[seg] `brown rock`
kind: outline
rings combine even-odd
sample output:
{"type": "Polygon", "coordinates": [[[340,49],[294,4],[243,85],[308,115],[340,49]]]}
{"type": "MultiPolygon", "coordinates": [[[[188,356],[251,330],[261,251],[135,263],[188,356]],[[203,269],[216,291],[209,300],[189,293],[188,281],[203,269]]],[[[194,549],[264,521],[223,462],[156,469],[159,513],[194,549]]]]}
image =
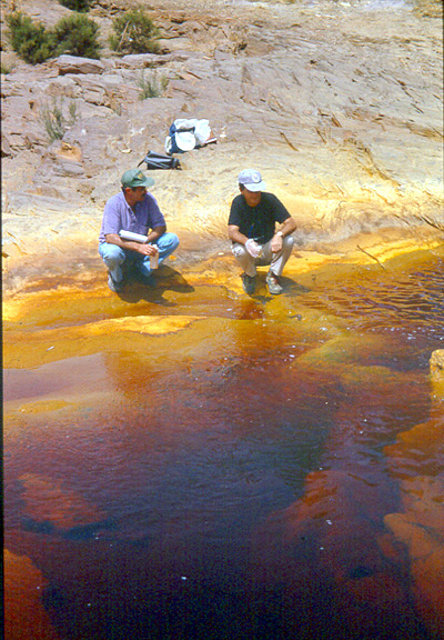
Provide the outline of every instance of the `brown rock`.
{"type": "Polygon", "coordinates": [[[437,537],[430,529],[419,524],[412,519],[410,515],[398,514],[391,514],[386,516],[384,520],[386,524],[393,532],[397,539],[407,545],[411,561],[411,569],[414,585],[415,604],[427,628],[433,633],[433,637],[440,638],[444,635],[444,540],[442,536],[437,537]]]}
{"type": "Polygon", "coordinates": [[[4,557],[4,624],[5,637],[9,640],[23,640],[23,638],[34,638],[38,637],[47,640],[59,640],[60,636],[56,632],[52,625],[50,618],[43,605],[42,600],[43,590],[48,584],[42,573],[33,563],[29,557],[13,553],[5,548],[4,557]]]}
{"type": "MultiPolygon", "coordinates": [[[[321,236],[333,243],[360,232],[404,224],[434,232],[442,228],[441,67],[437,44],[441,36],[440,21],[431,17],[426,20],[406,9],[392,12],[369,11],[329,4],[327,13],[321,10],[323,0],[303,9],[295,3],[241,3],[234,12],[224,1],[209,5],[199,0],[155,2],[150,4],[150,14],[159,24],[168,54],[138,54],[121,58],[103,48],[103,61],[66,55],[34,67],[17,60],[10,73],[2,77],[4,156],[11,160],[2,173],[3,188],[16,190],[16,183],[30,184],[44,194],[49,176],[42,168],[41,155],[46,136],[39,117],[48,97],[75,101],[78,120],[63,136],[63,141],[81,148],[83,173],[75,164],[60,165],[51,174],[52,188],[60,189],[56,181],[69,177],[68,207],[75,193],[89,207],[94,217],[115,189],[119,176],[129,166],[136,166],[150,148],[161,153],[170,123],[177,117],[207,118],[220,144],[181,156],[185,171],[156,177],[155,194],[181,227],[204,233],[209,219],[220,240],[225,239],[226,216],[239,168],[257,164],[273,191],[291,205],[291,212],[298,219],[300,243],[308,243],[321,236]],[[137,84],[139,70],[160,68],[167,85],[163,98],[140,100],[141,92],[137,84]],[[205,223],[196,220],[195,211],[205,211],[205,223]],[[411,54],[412,41],[419,43],[414,59],[411,54]],[[34,154],[32,163],[23,159],[25,152],[34,154]],[[85,179],[94,182],[94,189],[85,188],[85,179]],[[423,69],[427,69],[428,84],[423,83],[423,69]]],[[[22,0],[22,10],[50,25],[69,10],[39,0],[22,0]]],[[[111,17],[126,7],[126,3],[103,0],[92,11],[104,34],[110,31],[111,17]]],[[[23,234],[20,221],[12,215],[8,219],[8,232],[23,234]]],[[[45,237],[45,217],[36,226],[45,237]]]]}
{"type": "Polygon", "coordinates": [[[79,57],[63,54],[52,62],[52,66],[55,67],[60,75],[71,74],[99,74],[103,73],[105,67],[101,61],[94,59],[79,57]]]}
{"type": "Polygon", "coordinates": [[[143,54],[131,54],[123,56],[122,57],[119,62],[119,66],[123,68],[136,69],[140,69],[161,66],[167,63],[169,59],[167,56],[160,55],[152,53],[145,53],[143,54]]]}

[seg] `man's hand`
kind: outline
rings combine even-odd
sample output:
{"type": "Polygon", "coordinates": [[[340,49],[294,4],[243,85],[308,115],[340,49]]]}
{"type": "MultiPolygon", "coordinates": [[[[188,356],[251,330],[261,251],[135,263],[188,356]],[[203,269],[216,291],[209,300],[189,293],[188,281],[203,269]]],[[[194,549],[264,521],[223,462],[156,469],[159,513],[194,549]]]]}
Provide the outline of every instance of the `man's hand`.
{"type": "Polygon", "coordinates": [[[142,254],[148,256],[154,255],[158,254],[158,246],[146,243],[144,244],[138,244],[137,247],[137,251],[142,254]]]}
{"type": "Polygon", "coordinates": [[[273,237],[271,243],[271,249],[273,253],[277,253],[277,252],[281,251],[283,243],[283,237],[282,232],[278,231],[273,237]]]}
{"type": "Polygon", "coordinates": [[[260,255],[261,251],[261,247],[254,240],[250,238],[245,243],[245,247],[248,253],[254,258],[258,258],[260,255]]]}

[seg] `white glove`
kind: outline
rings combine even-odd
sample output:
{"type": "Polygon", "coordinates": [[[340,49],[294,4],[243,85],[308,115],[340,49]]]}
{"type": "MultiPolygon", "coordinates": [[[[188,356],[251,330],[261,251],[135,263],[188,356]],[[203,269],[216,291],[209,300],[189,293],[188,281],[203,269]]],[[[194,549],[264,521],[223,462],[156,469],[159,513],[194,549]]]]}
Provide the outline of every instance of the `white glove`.
{"type": "Polygon", "coordinates": [[[255,239],[248,239],[245,244],[245,247],[247,251],[253,258],[257,258],[260,256],[261,252],[261,246],[257,244],[254,240],[255,239]]]}

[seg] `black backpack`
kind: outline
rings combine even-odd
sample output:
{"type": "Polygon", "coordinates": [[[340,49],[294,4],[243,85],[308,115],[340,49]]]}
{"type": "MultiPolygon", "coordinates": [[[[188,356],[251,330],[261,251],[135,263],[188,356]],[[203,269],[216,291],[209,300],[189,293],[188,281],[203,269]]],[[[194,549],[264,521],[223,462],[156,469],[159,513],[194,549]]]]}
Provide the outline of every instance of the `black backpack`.
{"type": "Polygon", "coordinates": [[[155,170],[160,169],[164,170],[169,169],[182,169],[179,159],[173,157],[160,154],[149,150],[145,158],[138,164],[138,168],[144,161],[146,164],[146,170],[155,170]]]}

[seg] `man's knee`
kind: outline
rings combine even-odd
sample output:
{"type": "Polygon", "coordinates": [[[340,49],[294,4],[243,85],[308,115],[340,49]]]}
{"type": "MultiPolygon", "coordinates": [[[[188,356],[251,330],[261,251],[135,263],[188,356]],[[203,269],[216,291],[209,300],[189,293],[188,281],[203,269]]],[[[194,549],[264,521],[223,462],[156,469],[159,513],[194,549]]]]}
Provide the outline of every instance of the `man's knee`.
{"type": "Polygon", "coordinates": [[[169,241],[173,251],[174,250],[179,246],[179,240],[178,236],[174,233],[169,233],[170,238],[169,241]]]}
{"type": "Polygon", "coordinates": [[[280,254],[285,262],[289,259],[292,252],[293,247],[294,243],[294,239],[292,236],[288,236],[283,238],[283,244],[282,249],[280,254]]]}
{"type": "Polygon", "coordinates": [[[157,244],[160,249],[165,249],[170,251],[174,251],[179,245],[179,240],[178,236],[174,233],[169,232],[165,232],[162,236],[159,237],[157,244]]]}
{"type": "Polygon", "coordinates": [[[287,236],[283,238],[283,247],[287,249],[292,249],[294,244],[294,238],[291,236],[287,236]]]}
{"type": "Polygon", "coordinates": [[[119,247],[115,245],[108,243],[103,243],[100,247],[99,251],[102,258],[106,265],[110,267],[115,266],[122,264],[125,260],[126,256],[124,251],[119,247]]]}

